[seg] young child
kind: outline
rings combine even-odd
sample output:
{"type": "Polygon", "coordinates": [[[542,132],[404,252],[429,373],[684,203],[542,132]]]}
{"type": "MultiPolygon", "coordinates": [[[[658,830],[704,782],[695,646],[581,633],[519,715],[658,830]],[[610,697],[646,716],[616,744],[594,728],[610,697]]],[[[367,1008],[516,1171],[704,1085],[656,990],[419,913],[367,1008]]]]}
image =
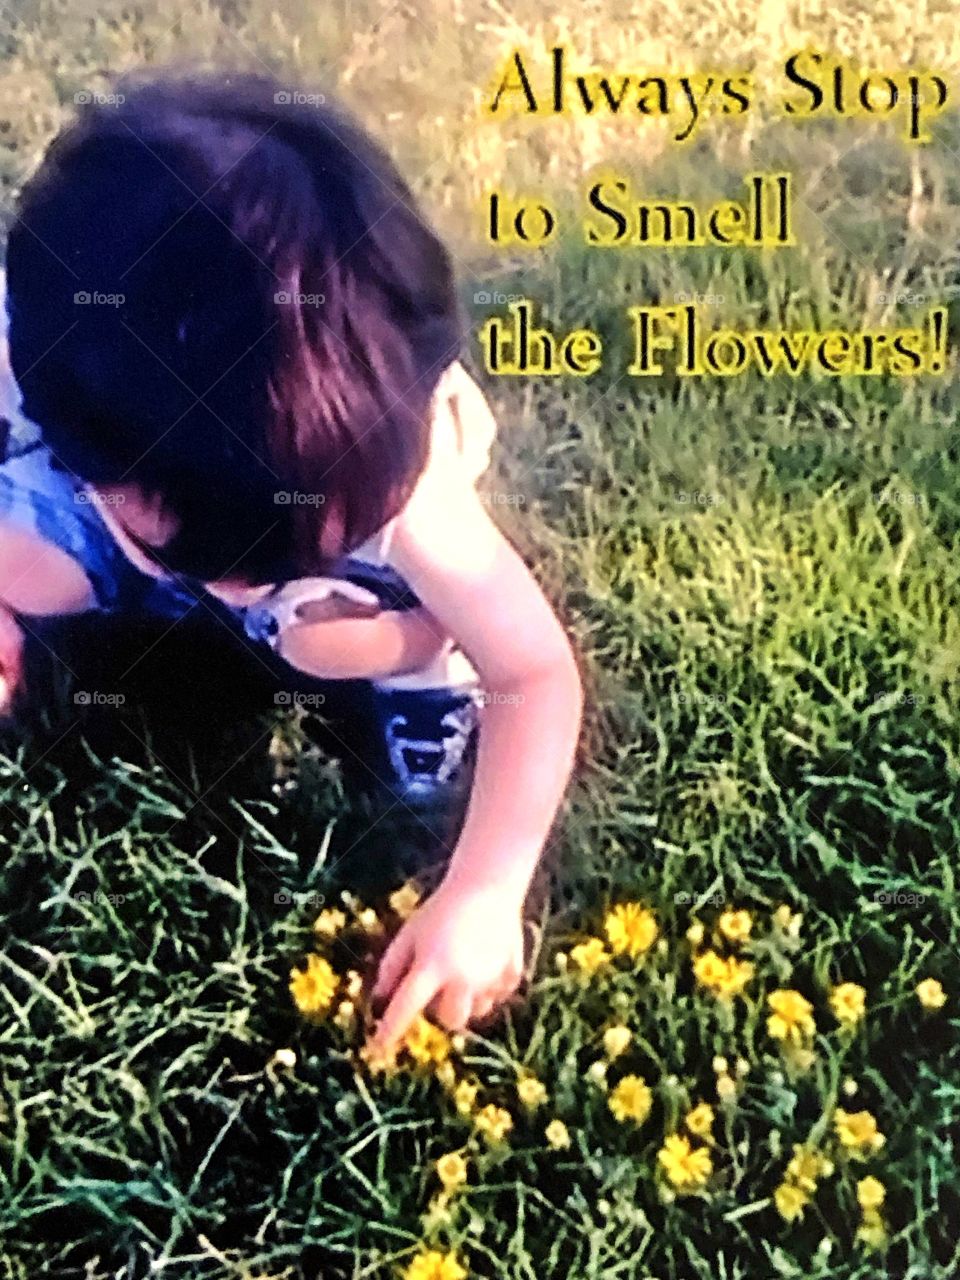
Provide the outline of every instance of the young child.
{"type": "Polygon", "coordinates": [[[344,114],[260,76],[214,78],[181,73],[123,83],[119,102],[92,103],[54,142],[26,188],[9,239],[6,276],[9,358],[0,364],[7,455],[0,471],[0,667],[4,702],[11,706],[20,686],[24,631],[42,627],[42,618],[91,610],[158,614],[172,621],[201,608],[311,676],[372,681],[399,798],[411,804],[452,783],[480,717],[475,769],[463,827],[440,884],[397,934],[382,959],[373,994],[385,1007],[372,1047],[387,1053],[422,1009],[452,1029],[485,1015],[512,992],[522,975],[524,898],[568,780],[583,699],[570,645],[533,577],[490,519],[475,484],[487,465],[495,426],[484,397],[457,359],[462,342],[451,262],[387,155],[344,114]]]}

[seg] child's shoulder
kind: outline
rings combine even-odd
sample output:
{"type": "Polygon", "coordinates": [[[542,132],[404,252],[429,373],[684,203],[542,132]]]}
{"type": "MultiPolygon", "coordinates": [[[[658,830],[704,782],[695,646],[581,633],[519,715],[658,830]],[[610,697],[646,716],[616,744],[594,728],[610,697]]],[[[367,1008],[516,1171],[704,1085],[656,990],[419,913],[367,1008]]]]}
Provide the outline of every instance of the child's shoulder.
{"type": "MultiPolygon", "coordinates": [[[[496,419],[480,387],[460,362],[456,360],[443,371],[433,393],[429,452],[426,465],[404,509],[366,543],[353,554],[359,559],[376,564],[390,564],[393,539],[397,524],[416,509],[418,524],[430,526],[432,522],[431,512],[436,508],[449,509],[447,501],[437,502],[438,495],[443,494],[444,499],[466,489],[473,489],[490,465],[492,448],[497,432],[496,419]]],[[[437,528],[437,536],[450,537],[452,530],[437,528]]]]}
{"type": "Polygon", "coordinates": [[[497,422],[482,390],[460,361],[454,361],[442,374],[434,393],[430,452],[426,471],[441,469],[451,482],[465,478],[473,485],[487,469],[490,463],[491,451],[497,432],[497,422]]]}

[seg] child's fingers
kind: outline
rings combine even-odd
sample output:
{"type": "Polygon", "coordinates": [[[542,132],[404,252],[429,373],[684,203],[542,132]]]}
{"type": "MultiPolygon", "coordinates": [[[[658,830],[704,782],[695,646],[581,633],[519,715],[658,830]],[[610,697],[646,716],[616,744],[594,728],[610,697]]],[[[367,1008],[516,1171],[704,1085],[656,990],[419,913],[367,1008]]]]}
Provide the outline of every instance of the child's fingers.
{"type": "Polygon", "coordinates": [[[465,1027],[471,1015],[473,1000],[471,988],[460,982],[449,982],[442,990],[435,1002],[434,1015],[437,1021],[450,1030],[458,1030],[465,1027]]]}
{"type": "Polygon", "coordinates": [[[23,631],[14,617],[4,606],[0,604],[0,715],[10,714],[16,692],[22,678],[23,631]]]}
{"type": "Polygon", "coordinates": [[[402,928],[387,947],[380,961],[376,979],[370,998],[375,1002],[386,1000],[393,991],[410,962],[413,946],[409,931],[402,928]]]}
{"type": "Polygon", "coordinates": [[[470,1020],[481,1019],[485,1017],[491,1012],[498,1001],[488,995],[477,998],[473,1003],[470,1016],[470,1020]]]}
{"type": "Polygon", "coordinates": [[[402,1038],[416,1017],[432,999],[439,988],[439,976],[434,968],[414,966],[402,980],[381,1019],[372,1039],[376,1050],[388,1053],[402,1038]]]}

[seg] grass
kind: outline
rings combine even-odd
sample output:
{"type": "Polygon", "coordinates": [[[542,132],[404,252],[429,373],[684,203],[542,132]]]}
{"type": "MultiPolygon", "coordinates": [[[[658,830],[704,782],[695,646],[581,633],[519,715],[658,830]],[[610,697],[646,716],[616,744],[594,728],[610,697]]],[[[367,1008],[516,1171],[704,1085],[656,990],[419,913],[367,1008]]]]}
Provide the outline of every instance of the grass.
{"type": "MultiPolygon", "coordinates": [[[[375,903],[436,847],[436,834],[405,814],[380,817],[300,720],[263,710],[275,672],[238,706],[239,677],[202,635],[172,636],[122,682],[132,701],[119,717],[80,717],[69,696],[0,760],[0,1274],[6,1280],[167,1276],[212,1280],[394,1276],[425,1239],[456,1253],[478,1277],[949,1279],[960,1272],[957,1079],[960,916],[955,871],[960,830],[960,471],[954,415],[957,379],[629,380],[616,357],[590,381],[484,383],[503,426],[491,492],[525,499],[496,506],[576,636],[589,679],[590,709],[578,778],[550,851],[551,885],[534,912],[529,998],[465,1047],[461,1063],[516,1120],[508,1144],[486,1148],[429,1074],[359,1075],[340,1033],[299,1019],[287,993],[288,971],[312,944],[311,919],[346,886],[375,903]],[[756,976],[743,999],[721,1003],[693,982],[687,927],[696,918],[710,931],[727,902],[753,911],[756,976]],[[662,945],[584,981],[555,962],[624,898],[648,903],[658,918],[662,945]],[[713,1177],[703,1194],[663,1198],[656,1151],[700,1097],[717,1106],[713,1177]],[[634,1042],[608,1075],[641,1074],[653,1088],[653,1112],[638,1129],[615,1122],[602,1088],[584,1078],[612,1019],[630,1026],[634,1042]],[[770,1200],[797,1142],[830,1148],[838,1165],[800,1221],[785,1224],[770,1200]],[[814,1063],[801,1071],[767,1034],[765,995],[795,987],[815,1005],[814,1063]],[[866,1162],[838,1158],[830,1124],[836,1106],[873,1112],[887,1143],[866,1162]],[[858,1245],[855,1183],[869,1171],[887,1185],[888,1249],[878,1256],[858,1245]],[[431,1210],[437,1156],[466,1149],[471,1176],[446,1213],[431,1210]],[[867,988],[867,1019],[845,1037],[828,1010],[828,989],[843,979],[867,988]],[[529,1115],[514,1095],[521,1068],[543,1079],[550,1101],[529,1115]],[[748,1064],[734,1099],[718,1100],[715,1055],[748,1064]],[[912,990],[927,975],[943,981],[948,1005],[926,1014],[912,990]],[[804,913],[798,941],[770,923],[781,902],[804,913]],[[543,1126],[556,1115],[570,1127],[570,1149],[551,1150],[543,1126]],[[298,1055],[292,1072],[268,1064],[283,1047],[298,1055]]],[[[686,291],[722,295],[716,314],[753,323],[890,322],[889,292],[951,301],[952,342],[960,205],[955,117],[916,159],[883,132],[836,126],[720,132],[681,152],[658,137],[579,128],[501,131],[473,119],[470,89],[517,36],[538,47],[559,33],[530,2],[510,10],[460,0],[434,39],[429,8],[249,3],[96,7],[38,3],[4,19],[0,175],[9,200],[75,92],[109,70],[186,53],[318,74],[385,135],[458,253],[466,306],[477,327],[490,309],[472,302],[476,287],[529,294],[557,324],[592,323],[618,352],[625,306],[686,291]],[[537,258],[497,259],[478,242],[471,201],[499,179],[535,179],[557,197],[585,165],[610,154],[658,192],[735,193],[745,170],[782,165],[801,176],[799,247],[782,253],[590,254],[570,237],[537,258]],[[418,133],[404,123],[443,118],[418,133]]],[[[646,3],[629,23],[607,3],[570,10],[571,37],[622,61],[708,63],[713,49],[769,70],[775,43],[849,46],[872,64],[903,63],[903,14],[886,5],[705,6],[690,0],[666,36],[646,3]]],[[[80,688],[115,689],[138,637],[95,642],[82,626],[67,653],[80,688]]],[[[956,72],[960,59],[951,13],[928,6],[913,59],[956,72]]]]}

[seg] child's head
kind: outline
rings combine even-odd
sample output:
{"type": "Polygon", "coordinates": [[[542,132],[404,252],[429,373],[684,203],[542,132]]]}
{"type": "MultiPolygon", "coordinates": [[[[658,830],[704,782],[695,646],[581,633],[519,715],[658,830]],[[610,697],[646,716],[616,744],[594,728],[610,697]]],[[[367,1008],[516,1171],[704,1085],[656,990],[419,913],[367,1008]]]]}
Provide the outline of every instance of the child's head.
{"type": "Polygon", "coordinates": [[[417,210],[410,191],[387,156],[356,124],[331,107],[262,76],[180,76],[118,84],[120,103],[93,101],[54,142],[22,196],[20,213],[10,232],[7,261],[11,364],[23,396],[24,413],[39,424],[55,456],[82,479],[115,495],[136,492],[164,511],[165,540],[158,559],[172,570],[201,580],[263,582],[323,571],[338,554],[356,547],[401,509],[427,459],[430,399],[440,373],[457,356],[461,330],[449,255],[417,210]]]}

